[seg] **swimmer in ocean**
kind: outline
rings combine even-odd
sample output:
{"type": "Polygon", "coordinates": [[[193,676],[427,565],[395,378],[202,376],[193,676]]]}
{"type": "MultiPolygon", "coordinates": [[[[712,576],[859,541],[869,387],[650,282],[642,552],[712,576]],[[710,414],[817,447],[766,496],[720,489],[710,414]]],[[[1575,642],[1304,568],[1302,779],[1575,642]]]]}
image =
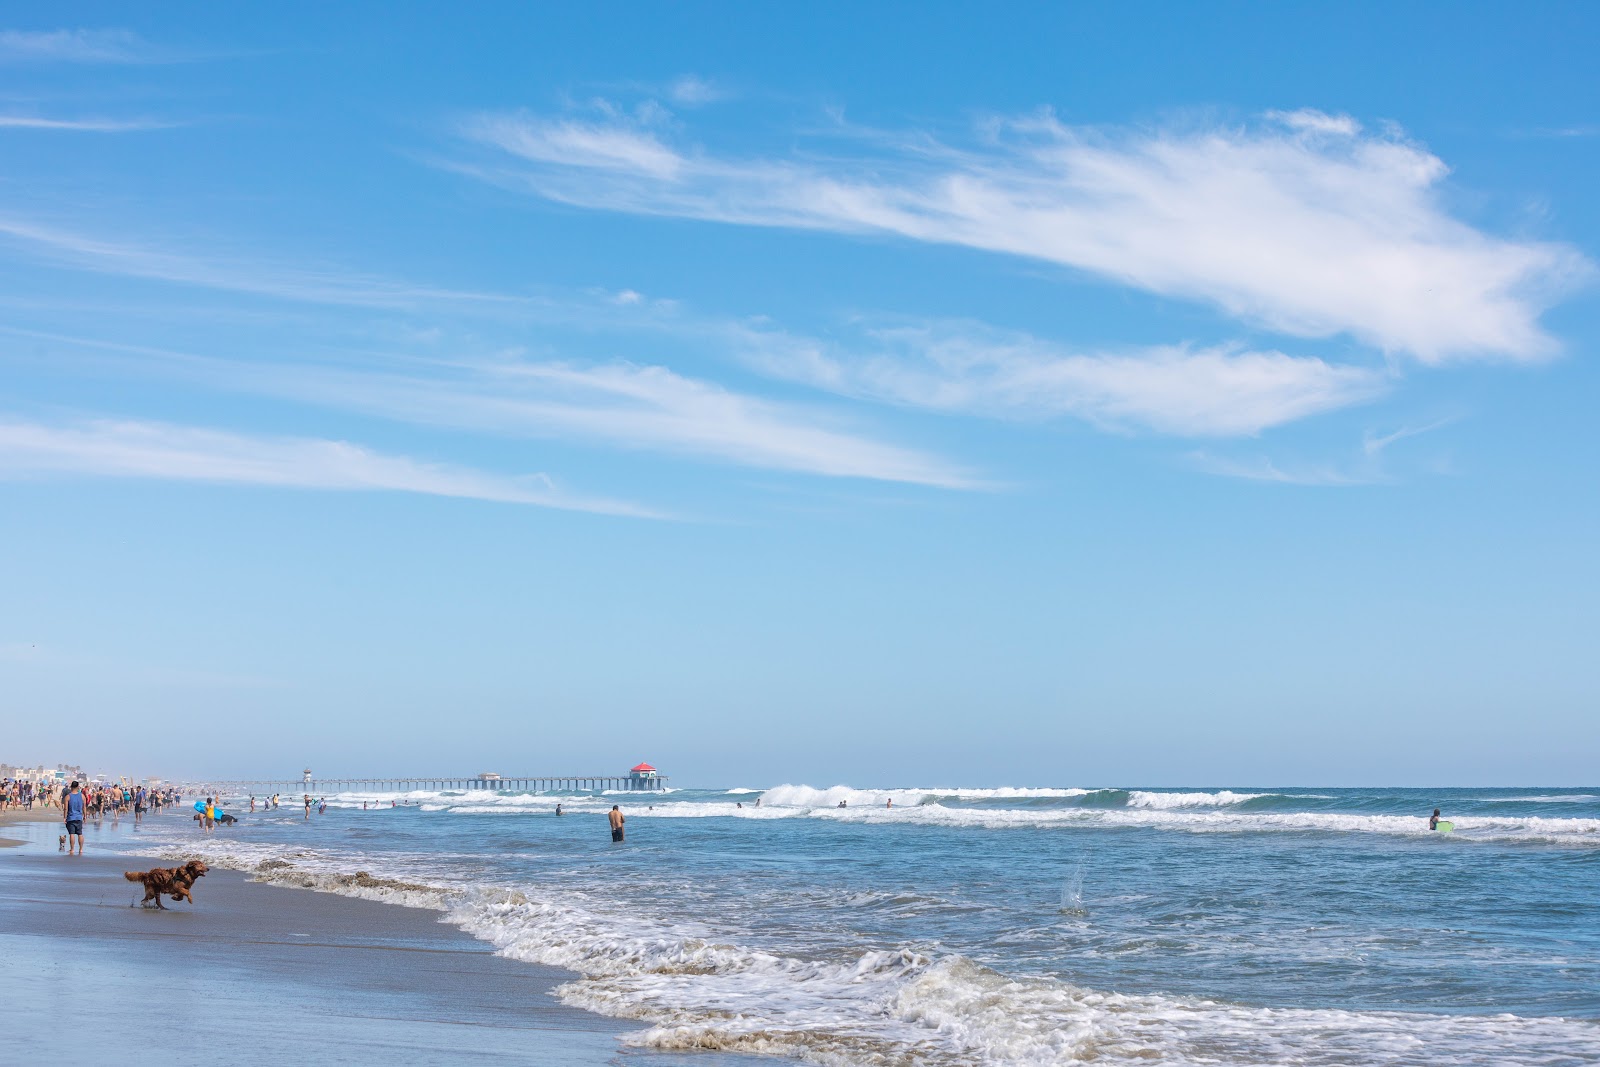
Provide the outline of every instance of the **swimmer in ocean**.
{"type": "Polygon", "coordinates": [[[1436,808],[1433,812],[1429,820],[1429,827],[1430,831],[1436,831],[1440,822],[1441,810],[1436,808]]]}

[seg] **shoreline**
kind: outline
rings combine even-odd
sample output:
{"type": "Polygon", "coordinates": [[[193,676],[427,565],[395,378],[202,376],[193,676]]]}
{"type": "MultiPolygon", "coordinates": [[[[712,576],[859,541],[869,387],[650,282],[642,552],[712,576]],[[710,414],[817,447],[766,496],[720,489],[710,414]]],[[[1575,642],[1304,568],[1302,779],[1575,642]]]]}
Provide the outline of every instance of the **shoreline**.
{"type": "Polygon", "coordinates": [[[73,858],[56,852],[51,808],[5,819],[3,827],[22,843],[0,853],[0,942],[11,970],[40,978],[14,984],[7,1000],[15,1021],[6,1030],[19,1057],[61,1056],[60,1004],[71,1002],[84,974],[115,975],[130,995],[95,1000],[95,1011],[75,1014],[70,1027],[74,1058],[125,1060],[186,1049],[222,1062],[256,1062],[290,1056],[302,1062],[456,1063],[488,1056],[505,1063],[573,1067],[631,1062],[657,1067],[780,1067],[786,1060],[713,1052],[658,1051],[622,1044],[641,1024],[563,1005],[552,992],[575,973],[497,956],[489,945],[424,909],[252,881],[246,872],[214,868],[194,886],[195,904],[168,902],[168,912],[129,906],[143,894],[121,872],[158,863],[94,848],[94,841],[127,828],[93,830],[87,855],[73,858]]]}

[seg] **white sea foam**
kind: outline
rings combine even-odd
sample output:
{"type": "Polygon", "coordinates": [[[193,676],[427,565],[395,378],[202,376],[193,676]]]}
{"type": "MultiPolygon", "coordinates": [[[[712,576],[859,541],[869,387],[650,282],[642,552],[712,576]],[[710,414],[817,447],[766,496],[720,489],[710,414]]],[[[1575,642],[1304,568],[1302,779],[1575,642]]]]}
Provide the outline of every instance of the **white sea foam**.
{"type": "MultiPolygon", "coordinates": [[[[1150,809],[977,809],[930,806],[899,809],[819,809],[809,813],[812,817],[863,822],[900,822],[999,829],[1084,826],[1141,827],[1196,832],[1297,832],[1313,831],[1421,835],[1447,839],[1428,830],[1427,819],[1420,816],[1376,815],[1298,812],[1247,812],[1150,809]]],[[[1530,841],[1595,847],[1600,846],[1600,819],[1532,817],[1506,818],[1460,816],[1454,819],[1454,840],[1530,841]]]]}
{"type": "Polygon", "coordinates": [[[1102,791],[1078,788],[938,788],[858,789],[843,785],[821,788],[804,785],[784,784],[765,790],[762,796],[763,806],[810,808],[836,808],[842,802],[851,807],[886,807],[890,800],[899,808],[937,802],[940,798],[967,800],[1041,798],[1075,798],[1102,791]]]}
{"type": "Polygon", "coordinates": [[[1171,808],[1227,806],[1278,794],[1256,793],[1237,793],[1226,790],[1215,792],[1163,792],[1135,790],[1129,793],[1128,806],[1138,808],[1167,809],[1171,808]]]}
{"type": "MultiPolygon", "coordinates": [[[[1600,1058],[1600,1023],[1578,1020],[1248,1007],[1186,997],[1112,994],[1053,978],[1003,975],[966,957],[907,944],[807,957],[762,945],[759,933],[662,918],[636,897],[620,906],[609,891],[595,896],[581,887],[485,886],[462,876],[459,857],[431,854],[352,857],[341,849],[265,844],[234,836],[193,834],[156,828],[157,853],[251,871],[261,881],[433,910],[507,957],[566,968],[578,976],[557,989],[564,1003],[640,1022],[631,1044],[659,1048],[708,1048],[785,1055],[828,1067],[1047,1067],[1092,1061],[1105,1067],[1298,1064],[1304,1067],[1398,1067],[1422,1062],[1477,1067],[1514,1063],[1575,1064],[1600,1058]]],[[[817,817],[858,822],[1012,818],[1019,825],[1047,825],[1041,818],[1123,821],[1132,825],[1282,825],[1294,820],[1327,820],[1325,815],[1143,808],[982,810],[929,804],[901,809],[787,809],[777,817],[817,817]]],[[[1339,816],[1343,830],[1425,833],[1425,820],[1396,816],[1339,816]]],[[[728,814],[729,803],[693,803],[658,807],[688,807],[728,814]]],[[[1584,820],[1482,820],[1524,828],[1531,823],[1576,823],[1584,820]]]]}
{"type": "MultiPolygon", "coordinates": [[[[868,823],[915,824],[997,829],[1075,827],[1137,827],[1186,832],[1310,832],[1430,835],[1425,816],[1317,812],[1231,811],[1247,801],[1273,796],[1319,798],[1315,795],[1261,793],[1128,791],[1125,805],[989,807],[996,800],[1072,799],[1122,790],[1067,788],[962,788],[868,789],[782,785],[761,792],[761,804],[736,802],[751,793],[725,792],[725,800],[666,800],[659,794],[633,793],[627,808],[630,818],[663,819],[736,818],[762,820],[808,818],[868,823]]],[[[558,803],[569,813],[604,812],[614,800],[591,794],[568,795],[464,791],[330,795],[329,806],[359,809],[363,801],[388,811],[391,798],[423,812],[507,816],[551,814],[558,803]]],[[[1540,842],[1587,847],[1600,847],[1600,818],[1506,817],[1454,815],[1455,839],[1540,842]]],[[[1556,801],[1556,797],[1503,799],[1556,801]]]]}
{"type": "Polygon", "coordinates": [[[419,884],[408,868],[430,858],[390,859],[376,874],[353,873],[341,853],[211,838],[185,839],[181,852],[253,872],[262,881],[431,909],[511,958],[562,967],[579,975],[556,990],[571,1005],[644,1023],[630,1043],[655,1048],[708,1048],[787,1055],[829,1067],[877,1064],[910,1067],[1044,1067],[1092,1061],[1112,1067],[1157,1063],[1188,1067],[1293,1063],[1305,1067],[1439,1063],[1470,1067],[1517,1063],[1577,1063],[1600,1052],[1600,1024],[1579,1020],[1257,1008],[1191,998],[1105,993],[1047,977],[1008,977],[966,958],[902,946],[808,959],[739,943],[744,934],[664,921],[637,905],[624,910],[571,887],[556,896],[527,888],[419,884]]]}
{"type": "Polygon", "coordinates": [[[1600,795],[1592,794],[1565,794],[1557,795],[1523,796],[1486,798],[1486,802],[1495,803],[1519,802],[1540,803],[1579,803],[1589,801],[1600,800],[1600,795]]]}

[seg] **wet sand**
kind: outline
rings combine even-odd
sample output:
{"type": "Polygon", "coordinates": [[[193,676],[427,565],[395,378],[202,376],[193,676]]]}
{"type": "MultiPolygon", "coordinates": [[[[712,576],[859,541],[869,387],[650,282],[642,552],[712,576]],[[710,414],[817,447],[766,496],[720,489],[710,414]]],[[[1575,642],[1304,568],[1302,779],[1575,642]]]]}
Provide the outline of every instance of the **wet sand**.
{"type": "Polygon", "coordinates": [[[24,838],[7,832],[8,826],[13,823],[36,822],[61,822],[60,812],[43,804],[37,804],[33,809],[9,808],[0,814],[0,848],[19,847],[27,842],[24,838]]]}
{"type": "Polygon", "coordinates": [[[83,858],[57,853],[55,821],[9,820],[4,831],[25,844],[0,852],[0,954],[12,979],[2,1000],[9,1059],[182,1062],[419,1065],[493,1061],[549,1067],[632,1063],[640,1067],[782,1067],[780,1060],[713,1053],[660,1053],[622,1047],[618,1036],[639,1026],[562,1006],[549,991],[570,976],[563,971],[497,957],[483,944],[422,910],[251,882],[238,872],[214,870],[194,886],[195,905],[168,902],[169,912],[129,906],[143,891],[122,877],[123,869],[142,869],[152,862],[96,853],[93,827],[83,858]]]}

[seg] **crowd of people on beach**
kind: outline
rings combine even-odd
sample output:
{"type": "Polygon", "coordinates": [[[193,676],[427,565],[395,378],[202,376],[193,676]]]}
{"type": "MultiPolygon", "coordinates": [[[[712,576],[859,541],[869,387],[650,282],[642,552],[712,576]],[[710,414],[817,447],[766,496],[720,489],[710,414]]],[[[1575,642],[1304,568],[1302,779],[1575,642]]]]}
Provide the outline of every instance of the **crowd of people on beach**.
{"type": "Polygon", "coordinates": [[[146,811],[156,811],[177,801],[178,793],[172,788],[159,789],[127,784],[56,783],[8,779],[0,783],[0,812],[30,810],[36,808],[61,808],[67,797],[75,790],[83,797],[82,808],[88,818],[119,817],[124,814],[133,814],[137,822],[146,811]]]}
{"type": "MultiPolygon", "coordinates": [[[[0,813],[13,810],[33,810],[34,806],[60,809],[68,833],[63,835],[63,847],[68,851],[82,852],[83,821],[111,818],[115,821],[125,814],[131,814],[138,825],[146,812],[157,814],[181,801],[181,792],[175,788],[154,788],[131,784],[59,783],[6,779],[0,782],[0,813]]],[[[219,824],[230,824],[238,820],[222,811],[221,798],[208,796],[199,804],[193,817],[202,832],[210,832],[219,824]]],[[[607,814],[613,841],[623,842],[623,816],[618,806],[614,805],[607,814]]],[[[307,795],[303,797],[304,818],[309,820],[313,812],[319,815],[327,814],[327,801],[307,795]]],[[[260,799],[260,811],[271,811],[280,808],[280,794],[260,799]]],[[[248,797],[249,811],[254,814],[258,809],[257,796],[248,797]]],[[[554,813],[559,816],[564,813],[559,803],[554,813]]],[[[390,799],[390,808],[398,806],[398,801],[390,799]]],[[[363,801],[362,809],[368,811],[368,802],[363,801]]]]}
{"type": "Polygon", "coordinates": [[[82,855],[84,840],[84,825],[86,821],[98,821],[109,815],[116,823],[124,813],[132,813],[136,827],[141,822],[147,810],[157,812],[182,800],[178,790],[171,788],[158,789],[126,784],[102,785],[72,781],[56,796],[53,788],[46,789],[43,795],[45,804],[60,809],[66,832],[60,836],[61,850],[82,855]]]}
{"type": "Polygon", "coordinates": [[[32,810],[35,803],[47,804],[54,786],[49,784],[6,778],[0,785],[0,813],[18,810],[32,810]]]}

